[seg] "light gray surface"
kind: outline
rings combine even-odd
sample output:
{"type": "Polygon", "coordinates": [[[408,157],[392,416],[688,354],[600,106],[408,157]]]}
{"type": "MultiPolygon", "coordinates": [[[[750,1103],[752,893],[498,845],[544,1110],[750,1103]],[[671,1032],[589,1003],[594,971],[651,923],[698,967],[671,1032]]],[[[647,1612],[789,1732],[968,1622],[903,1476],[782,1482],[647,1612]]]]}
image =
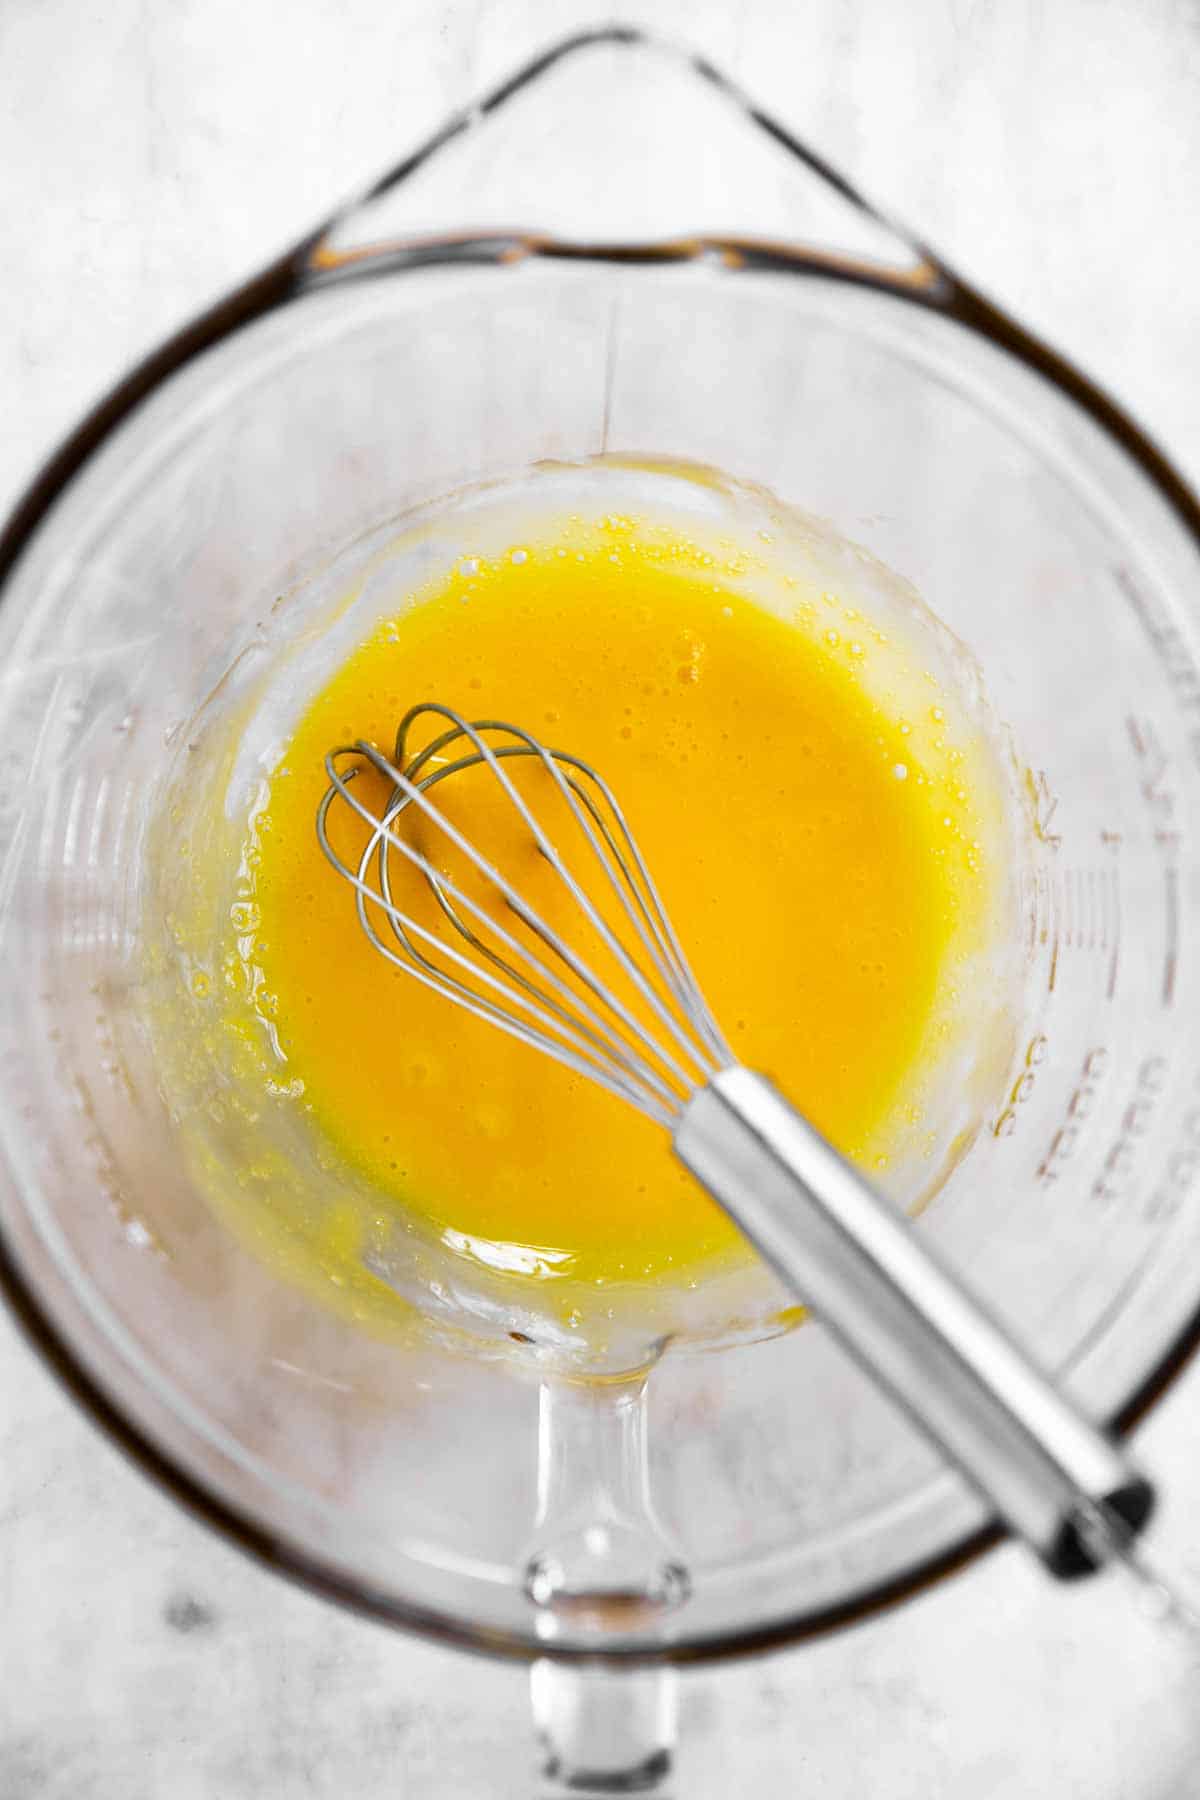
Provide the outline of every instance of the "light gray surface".
{"type": "MultiPolygon", "coordinates": [[[[591,12],[573,1],[187,0],[3,1],[0,18],[0,501],[7,506],[42,455],[124,366],[489,79],[591,12]]],[[[5,1321],[0,1321],[0,1800],[365,1800],[529,1794],[524,1674],[392,1637],[291,1590],[173,1511],[73,1410],[5,1321]]],[[[1028,321],[1103,377],[1200,480],[1200,10],[1192,0],[935,0],[731,5],[728,0],[663,0],[622,10],[694,41],[1028,321]]],[[[1004,1550],[957,1582],[871,1626],[812,1647],[684,1678],[680,1795],[855,1795],[1187,1800],[1200,1793],[1200,1677],[1121,1594],[1102,1586],[1053,1592],[1016,1551],[1004,1550]]],[[[1143,1453],[1169,1489],[1156,1545],[1200,1592],[1200,1371],[1192,1371],[1143,1432],[1143,1453]]]]}

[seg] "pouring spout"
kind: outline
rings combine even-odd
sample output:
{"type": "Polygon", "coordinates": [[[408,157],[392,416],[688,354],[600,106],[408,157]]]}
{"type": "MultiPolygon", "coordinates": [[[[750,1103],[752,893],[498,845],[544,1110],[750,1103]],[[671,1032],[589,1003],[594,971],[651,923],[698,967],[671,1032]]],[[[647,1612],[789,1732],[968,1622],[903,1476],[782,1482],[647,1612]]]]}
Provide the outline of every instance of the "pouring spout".
{"type": "Polygon", "coordinates": [[[442,127],[340,209],[319,235],[309,254],[308,279],[320,283],[442,261],[518,262],[531,256],[629,261],[716,260],[731,268],[791,267],[905,290],[934,291],[946,278],[935,258],[909,230],[889,219],[824,158],[760,108],[704,57],[633,26],[614,26],[573,36],[544,52],[442,127]]]}

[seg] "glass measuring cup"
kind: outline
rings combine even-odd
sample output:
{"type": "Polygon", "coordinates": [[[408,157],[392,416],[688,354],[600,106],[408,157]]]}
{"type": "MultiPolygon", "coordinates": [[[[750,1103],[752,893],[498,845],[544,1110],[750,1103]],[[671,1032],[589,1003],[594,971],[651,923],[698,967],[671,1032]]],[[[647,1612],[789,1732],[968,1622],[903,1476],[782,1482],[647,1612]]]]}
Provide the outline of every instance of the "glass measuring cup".
{"type": "MultiPolygon", "coordinates": [[[[393,182],[296,250],[132,381],[67,449],[5,538],[4,837],[5,1253],[13,1299],[95,1409],[187,1498],[292,1572],[398,1622],[525,1654],[684,1657],[774,1640],[850,1617],[957,1555],[987,1530],[978,1505],[811,1331],[701,1359],[669,1357],[655,1375],[649,1478],[666,1548],[648,1572],[676,1569],[658,1607],[599,1620],[557,1612],[550,1641],[525,1578],[533,1534],[536,1390],[519,1368],[466,1354],[416,1325],[403,1347],[372,1342],[271,1277],[214,1221],[182,1166],[145,1035],[138,955],[146,827],[188,724],[236,659],[269,642],[276,595],[357,532],[464,483],[602,451],[711,462],[822,515],[906,574],[975,652],[1026,759],[1038,836],[1024,903],[1030,998],[1018,1051],[984,1130],[923,1221],[1075,1393],[1107,1418],[1129,1418],[1191,1331],[1191,1183],[1200,1124],[1186,1028],[1194,993],[1187,926],[1193,912],[1195,510],[1167,468],[1091,390],[803,159],[706,73],[618,33],[549,58],[393,182]],[[613,83],[634,122],[613,160],[613,83]]],[[[640,1382],[548,1392],[543,1497],[566,1526],[607,1506],[647,1545],[640,1382]]]]}

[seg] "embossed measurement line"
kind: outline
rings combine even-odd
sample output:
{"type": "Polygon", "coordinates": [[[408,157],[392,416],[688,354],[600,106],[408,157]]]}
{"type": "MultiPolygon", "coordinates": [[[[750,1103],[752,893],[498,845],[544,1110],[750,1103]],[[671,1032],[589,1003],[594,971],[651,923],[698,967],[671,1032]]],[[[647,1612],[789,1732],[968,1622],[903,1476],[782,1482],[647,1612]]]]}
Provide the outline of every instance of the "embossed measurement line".
{"type": "Polygon", "coordinates": [[[1088,901],[1088,949],[1093,950],[1103,948],[1106,940],[1102,910],[1101,886],[1097,871],[1093,868],[1089,868],[1086,873],[1086,878],[1088,901]]]}
{"type": "Polygon", "coordinates": [[[1126,723],[1130,741],[1139,765],[1140,791],[1152,826],[1153,844],[1161,863],[1164,899],[1164,939],[1161,1002],[1165,1009],[1173,1004],[1178,979],[1180,944],[1180,908],[1178,860],[1183,842],[1178,792],[1170,757],[1152,722],[1128,716],[1126,723]]]}
{"type": "Polygon", "coordinates": [[[1179,945],[1179,873],[1174,864],[1164,867],[1165,921],[1166,944],[1164,962],[1162,1001],[1164,1008],[1169,1008],[1174,1000],[1178,967],[1179,945]]]}
{"type": "Polygon", "coordinates": [[[1187,640],[1157,595],[1139,581],[1128,567],[1119,563],[1113,565],[1113,574],[1146,632],[1180,711],[1190,727],[1188,744],[1193,760],[1200,762],[1200,733],[1195,728],[1197,714],[1200,714],[1200,668],[1187,640]]]}
{"type": "Polygon", "coordinates": [[[1091,1188],[1092,1198],[1107,1205],[1123,1198],[1129,1191],[1153,1121],[1161,1106],[1169,1073],[1167,1059],[1155,1053],[1142,1060],[1137,1072],[1135,1086],[1117,1123],[1117,1129],[1091,1188]]]}
{"type": "MultiPolygon", "coordinates": [[[[1103,980],[1107,999],[1115,993],[1119,960],[1120,922],[1120,876],[1115,865],[1058,868],[1051,877],[1040,871],[1033,889],[1034,908],[1029,930],[1031,947],[1048,946],[1047,988],[1053,993],[1061,975],[1064,956],[1073,951],[1094,955],[1104,968],[1103,980]]],[[[1111,834],[1104,841],[1111,844],[1111,834]]]]}
{"type": "Polygon", "coordinates": [[[1111,1054],[1105,1046],[1097,1046],[1088,1051],[1069,1096],[1065,1111],[1037,1170],[1038,1178],[1048,1184],[1059,1179],[1063,1164],[1076,1154],[1085,1128],[1085,1123],[1095,1110],[1098,1093],[1109,1068],[1111,1054]]]}

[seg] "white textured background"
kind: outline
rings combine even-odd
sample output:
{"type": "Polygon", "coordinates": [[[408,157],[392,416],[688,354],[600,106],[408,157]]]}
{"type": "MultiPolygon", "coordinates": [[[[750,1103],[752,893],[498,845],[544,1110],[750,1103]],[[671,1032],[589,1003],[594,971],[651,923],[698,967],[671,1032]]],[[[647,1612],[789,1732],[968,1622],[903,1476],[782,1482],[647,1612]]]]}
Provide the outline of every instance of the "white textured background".
{"type": "MultiPolygon", "coordinates": [[[[471,95],[548,40],[598,15],[566,0],[0,0],[0,509],[79,414],[131,361],[471,95]]],[[[270,1578],[179,1515],[91,1431],[0,1318],[0,1800],[511,1800],[531,1794],[523,1674],[412,1643],[342,1616],[270,1578]]],[[[1200,483],[1200,0],[629,0],[621,14],[690,39],[990,291],[1104,380],[1200,483]]],[[[1008,1549],[950,1586],[881,1622],[821,1645],[685,1678],[679,1796],[883,1797],[887,1800],[1191,1800],[1200,1794],[1200,1673],[1104,1585],[1053,1593],[1008,1549]]],[[[1183,1381],[1143,1432],[1144,1453],[1169,1488],[1157,1543],[1200,1593],[1200,1368],[1183,1381]]]]}

